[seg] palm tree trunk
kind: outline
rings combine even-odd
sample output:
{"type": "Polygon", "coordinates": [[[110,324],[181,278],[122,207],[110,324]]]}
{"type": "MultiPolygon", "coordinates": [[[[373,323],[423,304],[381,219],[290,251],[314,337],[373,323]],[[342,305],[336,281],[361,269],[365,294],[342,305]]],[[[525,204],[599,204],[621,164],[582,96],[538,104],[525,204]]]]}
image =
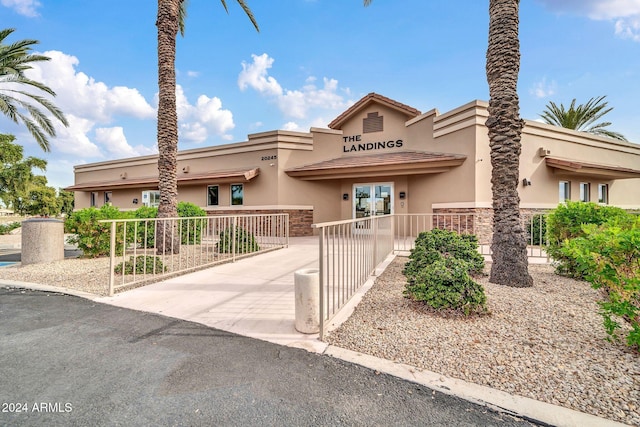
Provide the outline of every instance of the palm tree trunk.
{"type": "Polygon", "coordinates": [[[517,86],[520,58],[518,31],[519,0],[490,0],[490,14],[489,43],[487,52],[486,73],[490,92],[489,117],[486,122],[489,131],[492,171],[493,217],[492,261],[490,281],[494,283],[518,287],[533,286],[533,280],[528,271],[527,247],[524,229],[520,221],[518,186],[519,180],[519,159],[521,151],[521,132],[524,122],[519,116],[519,101],[517,93],[517,86]]]}
{"type": "MultiPolygon", "coordinates": [[[[160,201],[158,211],[158,218],[164,218],[177,217],[177,156],[178,130],[175,92],[176,88],[175,67],[176,39],[179,26],[179,9],[181,0],[158,0],[158,14],[156,23],[158,30],[158,74],[159,96],[157,128],[157,139],[159,155],[158,162],[160,201]]],[[[158,254],[173,253],[178,253],[180,244],[179,233],[172,227],[159,221],[156,230],[156,246],[158,254]]]]}

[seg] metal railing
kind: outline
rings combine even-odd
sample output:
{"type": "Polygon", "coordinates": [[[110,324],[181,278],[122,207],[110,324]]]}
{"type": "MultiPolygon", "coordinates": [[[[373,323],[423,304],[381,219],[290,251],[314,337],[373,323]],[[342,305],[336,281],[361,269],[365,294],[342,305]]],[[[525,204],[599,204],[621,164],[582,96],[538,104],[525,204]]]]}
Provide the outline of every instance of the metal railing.
{"type": "Polygon", "coordinates": [[[393,223],[391,215],[370,217],[359,219],[322,223],[313,225],[319,232],[319,321],[320,339],[324,337],[325,326],[375,272],[376,267],[393,251],[393,223]]]}
{"type": "MultiPolygon", "coordinates": [[[[478,217],[474,214],[453,213],[449,214],[438,214],[427,213],[423,214],[394,214],[395,243],[394,252],[405,255],[414,248],[415,240],[419,233],[432,230],[438,228],[453,231],[459,234],[474,234],[478,237],[479,250],[482,255],[491,255],[492,224],[490,220],[483,224],[479,223],[478,217]]],[[[527,253],[529,258],[542,258],[550,260],[545,249],[548,243],[546,231],[546,213],[528,213],[520,215],[527,239],[527,253]]]]}
{"type": "Polygon", "coordinates": [[[474,214],[455,213],[449,214],[438,214],[427,213],[423,214],[393,214],[395,237],[394,251],[401,253],[409,252],[415,245],[415,239],[420,233],[436,229],[443,229],[461,234],[476,234],[476,229],[475,218],[474,214]]]}
{"type": "MultiPolygon", "coordinates": [[[[463,213],[437,214],[397,214],[315,224],[312,226],[319,230],[319,282],[320,286],[319,303],[320,339],[322,340],[328,323],[338,312],[375,273],[375,269],[391,253],[407,255],[415,246],[415,240],[420,233],[438,228],[453,231],[459,234],[477,234],[479,242],[479,251],[484,255],[490,255],[491,223],[479,225],[476,215],[463,213]]],[[[528,238],[528,256],[534,258],[548,258],[545,250],[546,242],[546,214],[526,214],[521,216],[528,238]]]]}
{"type": "Polygon", "coordinates": [[[200,269],[213,265],[289,246],[289,221],[288,214],[257,214],[255,215],[236,215],[170,218],[129,219],[102,220],[101,223],[110,223],[110,257],[109,296],[113,295],[115,291],[200,269]],[[162,239],[166,250],[158,254],[156,239],[162,239]]]}

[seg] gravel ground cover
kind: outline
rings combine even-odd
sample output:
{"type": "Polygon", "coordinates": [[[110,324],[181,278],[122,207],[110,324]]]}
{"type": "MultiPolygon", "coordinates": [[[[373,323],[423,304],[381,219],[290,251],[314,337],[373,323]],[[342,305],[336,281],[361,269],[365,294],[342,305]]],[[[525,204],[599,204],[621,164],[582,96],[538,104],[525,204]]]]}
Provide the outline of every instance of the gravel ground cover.
{"type": "Polygon", "coordinates": [[[450,313],[435,313],[420,303],[414,302],[402,296],[406,280],[401,270],[408,259],[398,256],[377,280],[350,318],[340,327],[329,334],[327,340],[330,344],[439,373],[527,397],[632,425],[640,425],[640,355],[622,345],[608,342],[598,312],[599,293],[587,283],[555,275],[551,265],[529,265],[535,284],[533,288],[512,288],[489,283],[486,276],[477,279],[485,287],[490,315],[468,318],[450,313]]]}

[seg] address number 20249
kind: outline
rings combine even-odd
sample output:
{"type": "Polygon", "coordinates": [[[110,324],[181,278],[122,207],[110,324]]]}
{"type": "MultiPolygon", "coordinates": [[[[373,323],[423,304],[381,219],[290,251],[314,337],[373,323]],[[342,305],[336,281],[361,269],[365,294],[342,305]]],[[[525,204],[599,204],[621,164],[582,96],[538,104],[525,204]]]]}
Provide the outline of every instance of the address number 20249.
{"type": "Polygon", "coordinates": [[[269,155],[267,156],[262,156],[261,159],[263,161],[273,160],[277,159],[277,155],[269,155]]]}

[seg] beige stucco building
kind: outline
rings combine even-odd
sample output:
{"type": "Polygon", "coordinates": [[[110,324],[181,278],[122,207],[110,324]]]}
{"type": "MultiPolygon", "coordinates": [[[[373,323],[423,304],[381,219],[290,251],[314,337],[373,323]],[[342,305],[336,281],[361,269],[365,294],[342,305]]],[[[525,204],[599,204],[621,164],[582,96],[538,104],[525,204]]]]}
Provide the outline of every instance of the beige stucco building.
{"type": "MultiPolygon", "coordinates": [[[[329,124],[328,128],[311,128],[308,133],[277,130],[249,135],[248,141],[181,151],[178,155],[178,188],[180,200],[194,203],[212,214],[271,212],[288,212],[290,216],[292,235],[312,235],[312,223],[389,213],[434,213],[457,212],[474,213],[479,217],[489,218],[491,211],[491,168],[489,142],[485,122],[488,116],[486,101],[474,101],[443,114],[434,109],[425,113],[372,92],[360,100],[329,124]]],[[[565,199],[592,201],[633,209],[640,209],[640,145],[618,141],[527,120],[522,135],[519,192],[524,211],[552,209],[565,199]]],[[[67,189],[74,191],[76,209],[110,203],[122,209],[132,209],[157,203],[157,156],[154,155],[75,166],[75,184],[67,189]]]]}

